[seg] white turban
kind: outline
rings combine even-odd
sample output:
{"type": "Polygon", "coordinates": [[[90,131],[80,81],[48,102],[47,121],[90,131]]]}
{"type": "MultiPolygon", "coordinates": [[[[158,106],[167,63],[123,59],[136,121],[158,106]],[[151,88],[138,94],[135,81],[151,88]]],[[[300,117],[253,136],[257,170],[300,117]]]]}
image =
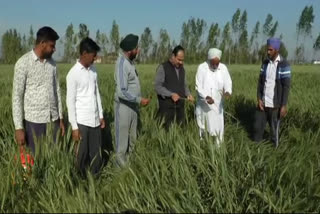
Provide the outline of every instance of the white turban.
{"type": "Polygon", "coordinates": [[[216,58],[220,59],[219,60],[221,59],[222,51],[216,48],[210,48],[208,52],[208,59],[210,60],[216,58]]]}

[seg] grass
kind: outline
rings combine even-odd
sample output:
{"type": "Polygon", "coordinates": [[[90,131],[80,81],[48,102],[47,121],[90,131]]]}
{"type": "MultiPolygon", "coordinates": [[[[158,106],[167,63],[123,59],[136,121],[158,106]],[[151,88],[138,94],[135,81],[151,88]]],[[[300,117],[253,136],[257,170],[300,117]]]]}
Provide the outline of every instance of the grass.
{"type": "MultiPolygon", "coordinates": [[[[277,150],[268,142],[256,144],[250,140],[256,99],[256,88],[259,69],[259,65],[233,65],[229,67],[233,83],[233,94],[231,99],[225,102],[225,108],[228,113],[225,117],[225,140],[220,149],[216,147],[213,139],[208,137],[203,141],[199,141],[197,128],[193,113],[194,107],[191,103],[186,105],[187,122],[184,128],[173,126],[167,134],[154,120],[157,109],[156,95],[153,88],[153,81],[157,65],[137,65],[144,96],[153,96],[150,106],[141,109],[141,117],[142,127],[139,134],[134,153],[131,157],[129,166],[121,170],[114,167],[114,153],[111,149],[109,161],[98,178],[88,174],[88,179],[84,180],[79,177],[73,165],[73,145],[71,141],[71,131],[69,126],[66,136],[60,139],[58,144],[51,143],[50,133],[42,142],[35,159],[35,165],[31,176],[24,180],[25,173],[14,157],[18,154],[18,149],[14,141],[14,129],[11,112],[11,97],[13,65],[0,65],[1,102],[0,131],[0,212],[121,212],[127,210],[135,210],[141,212],[320,212],[320,99],[318,98],[320,77],[319,66],[293,66],[293,76],[287,116],[282,122],[280,145],[277,150]]],[[[97,65],[102,102],[108,127],[104,132],[107,144],[114,143],[114,127],[113,106],[114,86],[113,73],[114,65],[97,65]]],[[[67,115],[65,101],[65,77],[72,64],[58,64],[62,93],[65,119],[67,115]]],[[[194,78],[197,65],[186,65],[188,82],[194,95],[194,78]]]]}

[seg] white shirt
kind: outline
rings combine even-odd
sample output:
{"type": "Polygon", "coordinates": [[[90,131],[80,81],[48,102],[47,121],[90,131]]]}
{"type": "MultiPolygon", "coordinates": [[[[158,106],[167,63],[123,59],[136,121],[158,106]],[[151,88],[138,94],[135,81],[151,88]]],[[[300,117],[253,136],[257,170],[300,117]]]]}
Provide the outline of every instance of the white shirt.
{"type": "Polygon", "coordinates": [[[222,101],[223,97],[223,94],[227,92],[232,93],[232,82],[227,68],[224,64],[220,63],[217,69],[213,70],[210,68],[208,62],[203,62],[205,63],[200,64],[197,71],[196,78],[196,90],[198,93],[198,105],[200,105],[204,111],[216,110],[217,112],[221,113],[223,109],[223,105],[222,101]],[[212,97],[214,101],[214,104],[208,104],[205,98],[208,96],[212,97]]]}
{"type": "Polygon", "coordinates": [[[67,102],[69,121],[71,124],[73,130],[79,129],[77,123],[80,124],[91,127],[96,127],[100,125],[100,121],[103,117],[103,112],[100,95],[98,87],[97,77],[97,73],[95,67],[91,66],[89,68],[85,68],[79,61],[71,68],[66,78],[67,80],[67,102]]]}
{"type": "Polygon", "coordinates": [[[276,77],[276,72],[278,64],[279,60],[280,62],[280,57],[278,54],[278,56],[275,60],[275,61],[270,60],[266,71],[266,81],[264,89],[264,98],[263,98],[265,106],[268,107],[273,108],[274,106],[273,100],[274,96],[274,92],[276,77]]]}

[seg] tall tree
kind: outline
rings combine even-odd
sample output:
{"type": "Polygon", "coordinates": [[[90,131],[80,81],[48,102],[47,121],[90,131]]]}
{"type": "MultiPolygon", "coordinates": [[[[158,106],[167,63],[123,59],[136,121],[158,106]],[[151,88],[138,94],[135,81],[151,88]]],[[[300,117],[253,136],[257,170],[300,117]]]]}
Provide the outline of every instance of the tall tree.
{"type": "Polygon", "coordinates": [[[239,31],[240,33],[238,42],[239,46],[239,51],[236,56],[238,58],[237,62],[238,61],[241,63],[248,63],[248,57],[249,49],[248,51],[249,46],[248,41],[247,22],[247,14],[246,9],[242,14],[240,20],[239,27],[239,31]]]}
{"type": "Polygon", "coordinates": [[[101,46],[101,34],[99,28],[96,32],[95,42],[96,42],[98,46],[101,46]]]}
{"type": "Polygon", "coordinates": [[[149,59],[150,49],[152,45],[153,40],[150,28],[148,27],[147,26],[144,30],[144,31],[141,36],[140,43],[140,60],[142,63],[146,63],[149,59]]]}
{"type": "Polygon", "coordinates": [[[307,37],[311,37],[312,27],[312,25],[314,21],[313,6],[308,7],[307,5],[303,10],[300,16],[299,20],[297,24],[297,37],[296,52],[295,50],[296,56],[296,61],[304,61],[304,52],[306,48],[305,47],[305,41],[307,37]],[[302,36],[302,41],[300,41],[300,39],[302,36]]]}
{"type": "Polygon", "coordinates": [[[74,32],[73,28],[73,24],[72,23],[67,26],[67,27],[64,40],[64,52],[63,61],[65,62],[69,62],[69,63],[73,61],[75,56],[75,53],[73,41],[74,32]]]}
{"type": "Polygon", "coordinates": [[[160,29],[159,38],[159,40],[157,52],[157,59],[160,63],[161,62],[165,60],[169,57],[169,54],[171,50],[170,39],[168,32],[164,29],[160,29]]]}
{"type": "Polygon", "coordinates": [[[270,30],[268,34],[269,37],[274,37],[278,27],[278,21],[276,21],[270,30]]]}
{"type": "Polygon", "coordinates": [[[115,55],[117,54],[119,50],[120,38],[119,27],[115,20],[113,20],[112,28],[110,34],[111,50],[111,52],[115,54],[115,55]]]}
{"type": "Polygon", "coordinates": [[[79,26],[79,30],[78,35],[79,42],[83,39],[87,37],[89,37],[89,33],[90,33],[88,28],[86,24],[81,23],[79,26]]]}
{"type": "Polygon", "coordinates": [[[2,45],[1,49],[3,62],[9,64],[15,63],[19,57],[23,54],[23,48],[21,42],[21,36],[17,33],[16,29],[10,29],[3,34],[2,39],[2,45]]]}
{"type": "Polygon", "coordinates": [[[31,50],[35,44],[35,40],[34,33],[32,26],[32,24],[30,27],[28,41],[28,49],[31,50]]]}
{"type": "Polygon", "coordinates": [[[233,49],[234,58],[234,62],[237,63],[237,57],[238,47],[238,43],[240,27],[240,20],[241,12],[239,8],[238,8],[232,17],[231,25],[232,31],[233,49]]]}
{"type": "Polygon", "coordinates": [[[315,39],[315,44],[314,42],[313,46],[314,51],[313,58],[316,59],[316,52],[320,51],[320,32],[316,40],[315,39]]]}
{"type": "Polygon", "coordinates": [[[272,29],[273,23],[272,25],[273,17],[271,14],[267,14],[267,16],[265,20],[265,22],[263,26],[263,34],[265,37],[264,36],[263,41],[265,41],[268,36],[269,38],[270,30],[272,29]]]}
{"type": "Polygon", "coordinates": [[[218,23],[212,23],[210,27],[207,40],[207,45],[206,43],[207,49],[214,47],[218,47],[219,39],[220,35],[220,31],[218,23]]]}
{"type": "Polygon", "coordinates": [[[103,61],[106,62],[107,62],[108,52],[108,47],[109,41],[106,33],[101,33],[100,36],[100,44],[102,56],[103,61]]]}
{"type": "Polygon", "coordinates": [[[250,39],[250,43],[249,45],[252,51],[251,51],[250,55],[251,55],[250,59],[250,63],[255,63],[257,62],[257,58],[259,49],[259,43],[258,39],[260,31],[260,23],[261,22],[257,21],[251,35],[250,39]]]}
{"type": "Polygon", "coordinates": [[[227,22],[223,29],[222,36],[222,42],[220,44],[220,48],[222,51],[223,52],[222,57],[222,61],[228,61],[228,64],[231,64],[231,52],[232,44],[231,31],[231,27],[230,22],[227,22]]]}
{"type": "Polygon", "coordinates": [[[152,50],[150,58],[151,58],[151,62],[154,63],[159,63],[159,61],[157,61],[158,57],[157,58],[158,50],[158,44],[157,42],[153,42],[152,46],[152,50]]]}
{"type": "Polygon", "coordinates": [[[21,44],[22,48],[22,52],[23,54],[30,50],[28,46],[28,42],[27,41],[25,33],[22,38],[21,44]]]}
{"type": "Polygon", "coordinates": [[[77,34],[77,38],[73,41],[77,41],[78,43],[76,47],[77,47],[75,53],[74,53],[76,57],[79,57],[80,46],[80,42],[85,38],[90,36],[89,35],[90,33],[88,28],[86,24],[80,23],[79,26],[79,32],[77,34]]]}
{"type": "Polygon", "coordinates": [[[202,37],[204,34],[206,27],[206,22],[202,19],[189,18],[188,22],[183,23],[181,37],[181,45],[185,48],[188,53],[187,55],[186,53],[186,61],[193,63],[202,58],[203,48],[202,37]]]}

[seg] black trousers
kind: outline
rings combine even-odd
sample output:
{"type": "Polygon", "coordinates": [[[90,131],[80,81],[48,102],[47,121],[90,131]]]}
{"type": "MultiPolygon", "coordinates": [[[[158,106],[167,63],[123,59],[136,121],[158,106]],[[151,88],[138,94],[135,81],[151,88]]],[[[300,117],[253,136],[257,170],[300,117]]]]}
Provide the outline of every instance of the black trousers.
{"type": "Polygon", "coordinates": [[[159,101],[159,109],[157,114],[160,119],[164,118],[164,126],[166,130],[168,130],[171,124],[175,121],[180,125],[184,123],[185,121],[185,112],[184,105],[185,107],[184,100],[179,100],[178,102],[174,103],[171,99],[167,99],[164,101],[159,101]]]}
{"type": "Polygon", "coordinates": [[[92,174],[97,174],[100,170],[103,164],[102,152],[102,143],[101,130],[100,126],[96,127],[89,127],[84,125],[78,124],[78,127],[81,135],[81,139],[77,148],[76,165],[76,166],[81,174],[81,175],[85,176],[87,168],[88,169],[89,168],[92,174]]]}
{"type": "Polygon", "coordinates": [[[259,142],[263,140],[263,136],[267,121],[270,127],[271,136],[271,140],[274,144],[276,148],[277,147],[279,143],[279,131],[280,121],[279,112],[279,108],[267,108],[265,107],[264,111],[257,109],[255,113],[254,133],[253,137],[255,142],[259,142]]]}
{"type": "MultiPolygon", "coordinates": [[[[26,138],[26,145],[29,147],[33,154],[35,154],[36,143],[42,138],[46,136],[46,134],[48,127],[47,128],[48,124],[46,123],[35,123],[28,121],[25,120],[24,122],[26,138]]],[[[56,142],[59,129],[59,120],[57,120],[51,123],[53,129],[52,131],[53,137],[53,141],[56,142]]]]}

